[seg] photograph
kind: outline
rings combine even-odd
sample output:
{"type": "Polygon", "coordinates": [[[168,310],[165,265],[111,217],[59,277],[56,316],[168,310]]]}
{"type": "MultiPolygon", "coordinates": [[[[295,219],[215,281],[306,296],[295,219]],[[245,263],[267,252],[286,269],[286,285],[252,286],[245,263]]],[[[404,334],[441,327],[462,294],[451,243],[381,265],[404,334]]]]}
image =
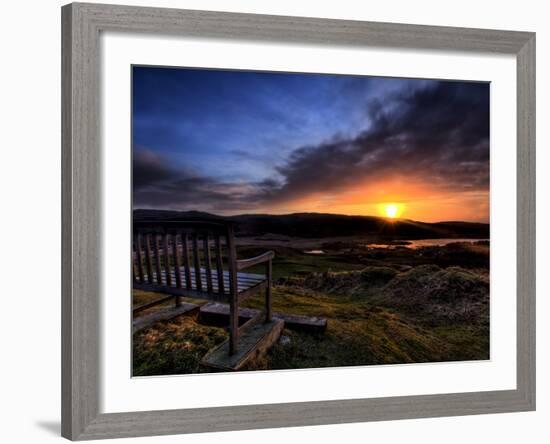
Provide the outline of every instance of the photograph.
{"type": "Polygon", "coordinates": [[[513,6],[493,0],[444,8],[437,1],[325,2],[221,0],[33,1],[3,4],[2,135],[2,296],[2,442],[9,444],[56,444],[71,442],[142,444],[353,444],[364,440],[413,444],[537,444],[550,442],[549,339],[550,281],[544,277],[550,242],[550,207],[545,190],[550,189],[550,132],[546,132],[550,69],[550,28],[544,2],[529,0],[513,6]]]}
{"type": "Polygon", "coordinates": [[[132,187],[132,295],[132,377],[137,377],[237,371],[256,371],[490,360],[490,82],[318,73],[273,72],[135,65],[131,66],[132,187]]]}

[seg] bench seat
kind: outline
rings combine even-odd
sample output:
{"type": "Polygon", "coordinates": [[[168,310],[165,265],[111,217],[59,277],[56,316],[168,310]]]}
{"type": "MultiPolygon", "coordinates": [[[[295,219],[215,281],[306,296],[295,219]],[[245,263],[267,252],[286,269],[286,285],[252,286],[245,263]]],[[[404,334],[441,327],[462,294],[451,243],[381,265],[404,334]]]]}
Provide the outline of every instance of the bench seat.
{"type": "MultiPolygon", "coordinates": [[[[237,272],[238,292],[241,293],[266,282],[266,276],[262,274],[257,274],[237,272]]],[[[155,287],[160,286],[170,288],[176,288],[176,280],[174,271],[171,272],[171,286],[167,285],[166,272],[162,269],[161,276],[162,284],[157,281],[157,273],[153,270],[152,277],[152,284],[148,283],[148,275],[144,273],[144,279],[145,283],[141,284],[133,283],[136,288],[148,289],[151,285],[155,287]]],[[[223,279],[224,295],[230,295],[229,271],[223,270],[223,279]]],[[[207,284],[206,269],[200,267],[200,272],[202,287],[201,292],[207,292],[207,284]]],[[[190,290],[194,292],[198,292],[197,282],[195,276],[195,268],[190,268],[191,282],[191,286],[190,290]]],[[[211,277],[212,279],[212,287],[213,293],[219,293],[218,276],[214,270],[211,277]]],[[[189,290],[187,283],[185,272],[185,268],[181,266],[181,285],[183,290],[189,290]]]]}

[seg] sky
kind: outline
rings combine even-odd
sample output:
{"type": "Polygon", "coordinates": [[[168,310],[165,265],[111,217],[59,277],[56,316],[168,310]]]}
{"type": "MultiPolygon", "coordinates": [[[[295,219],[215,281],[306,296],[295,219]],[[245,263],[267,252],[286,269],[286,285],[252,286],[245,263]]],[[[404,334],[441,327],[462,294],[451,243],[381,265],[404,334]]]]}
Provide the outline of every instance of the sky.
{"type": "Polygon", "coordinates": [[[489,83],[338,75],[283,73],[152,67],[133,67],[132,92],[133,208],[144,208],[204,211],[221,215],[261,213],[278,214],[309,212],[384,216],[389,204],[398,209],[398,217],[426,222],[455,220],[489,222],[489,83]]]}

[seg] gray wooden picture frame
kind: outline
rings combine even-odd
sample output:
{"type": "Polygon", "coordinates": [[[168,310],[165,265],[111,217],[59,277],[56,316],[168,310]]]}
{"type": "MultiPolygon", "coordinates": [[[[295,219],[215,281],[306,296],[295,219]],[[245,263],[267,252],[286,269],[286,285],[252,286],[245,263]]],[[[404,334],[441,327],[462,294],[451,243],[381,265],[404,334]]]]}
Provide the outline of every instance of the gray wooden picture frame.
{"type": "Polygon", "coordinates": [[[535,33],[291,17],[75,3],[62,7],[62,436],[75,440],[251,429],[504,412],[535,410],[535,33]],[[347,46],[369,46],[509,54],[517,58],[517,389],[511,390],[344,400],[117,413],[100,413],[99,408],[100,260],[101,240],[100,213],[101,162],[100,155],[100,57],[99,34],[104,31],[164,34],[264,41],[277,41],[347,46]]]}

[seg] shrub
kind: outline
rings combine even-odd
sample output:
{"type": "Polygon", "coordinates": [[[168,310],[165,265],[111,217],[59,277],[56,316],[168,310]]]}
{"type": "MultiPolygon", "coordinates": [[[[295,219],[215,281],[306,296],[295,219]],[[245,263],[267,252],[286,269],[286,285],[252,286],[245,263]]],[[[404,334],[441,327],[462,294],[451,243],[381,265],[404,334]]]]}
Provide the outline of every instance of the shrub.
{"type": "Polygon", "coordinates": [[[328,271],[323,273],[311,273],[304,278],[304,285],[312,289],[334,293],[354,294],[363,292],[373,287],[382,287],[390,281],[397,275],[397,271],[388,267],[381,267],[371,266],[359,271],[335,272],[328,271]]]}
{"type": "Polygon", "coordinates": [[[391,281],[398,273],[395,269],[387,267],[378,267],[370,266],[359,272],[363,281],[367,284],[378,286],[384,285],[391,281]]]}
{"type": "Polygon", "coordinates": [[[404,308],[411,312],[429,314],[434,322],[438,320],[465,320],[473,322],[486,322],[488,315],[489,289],[488,277],[459,267],[451,267],[442,269],[434,265],[423,265],[414,268],[409,271],[399,274],[386,285],[383,290],[383,299],[386,304],[396,307],[404,308]]]}

